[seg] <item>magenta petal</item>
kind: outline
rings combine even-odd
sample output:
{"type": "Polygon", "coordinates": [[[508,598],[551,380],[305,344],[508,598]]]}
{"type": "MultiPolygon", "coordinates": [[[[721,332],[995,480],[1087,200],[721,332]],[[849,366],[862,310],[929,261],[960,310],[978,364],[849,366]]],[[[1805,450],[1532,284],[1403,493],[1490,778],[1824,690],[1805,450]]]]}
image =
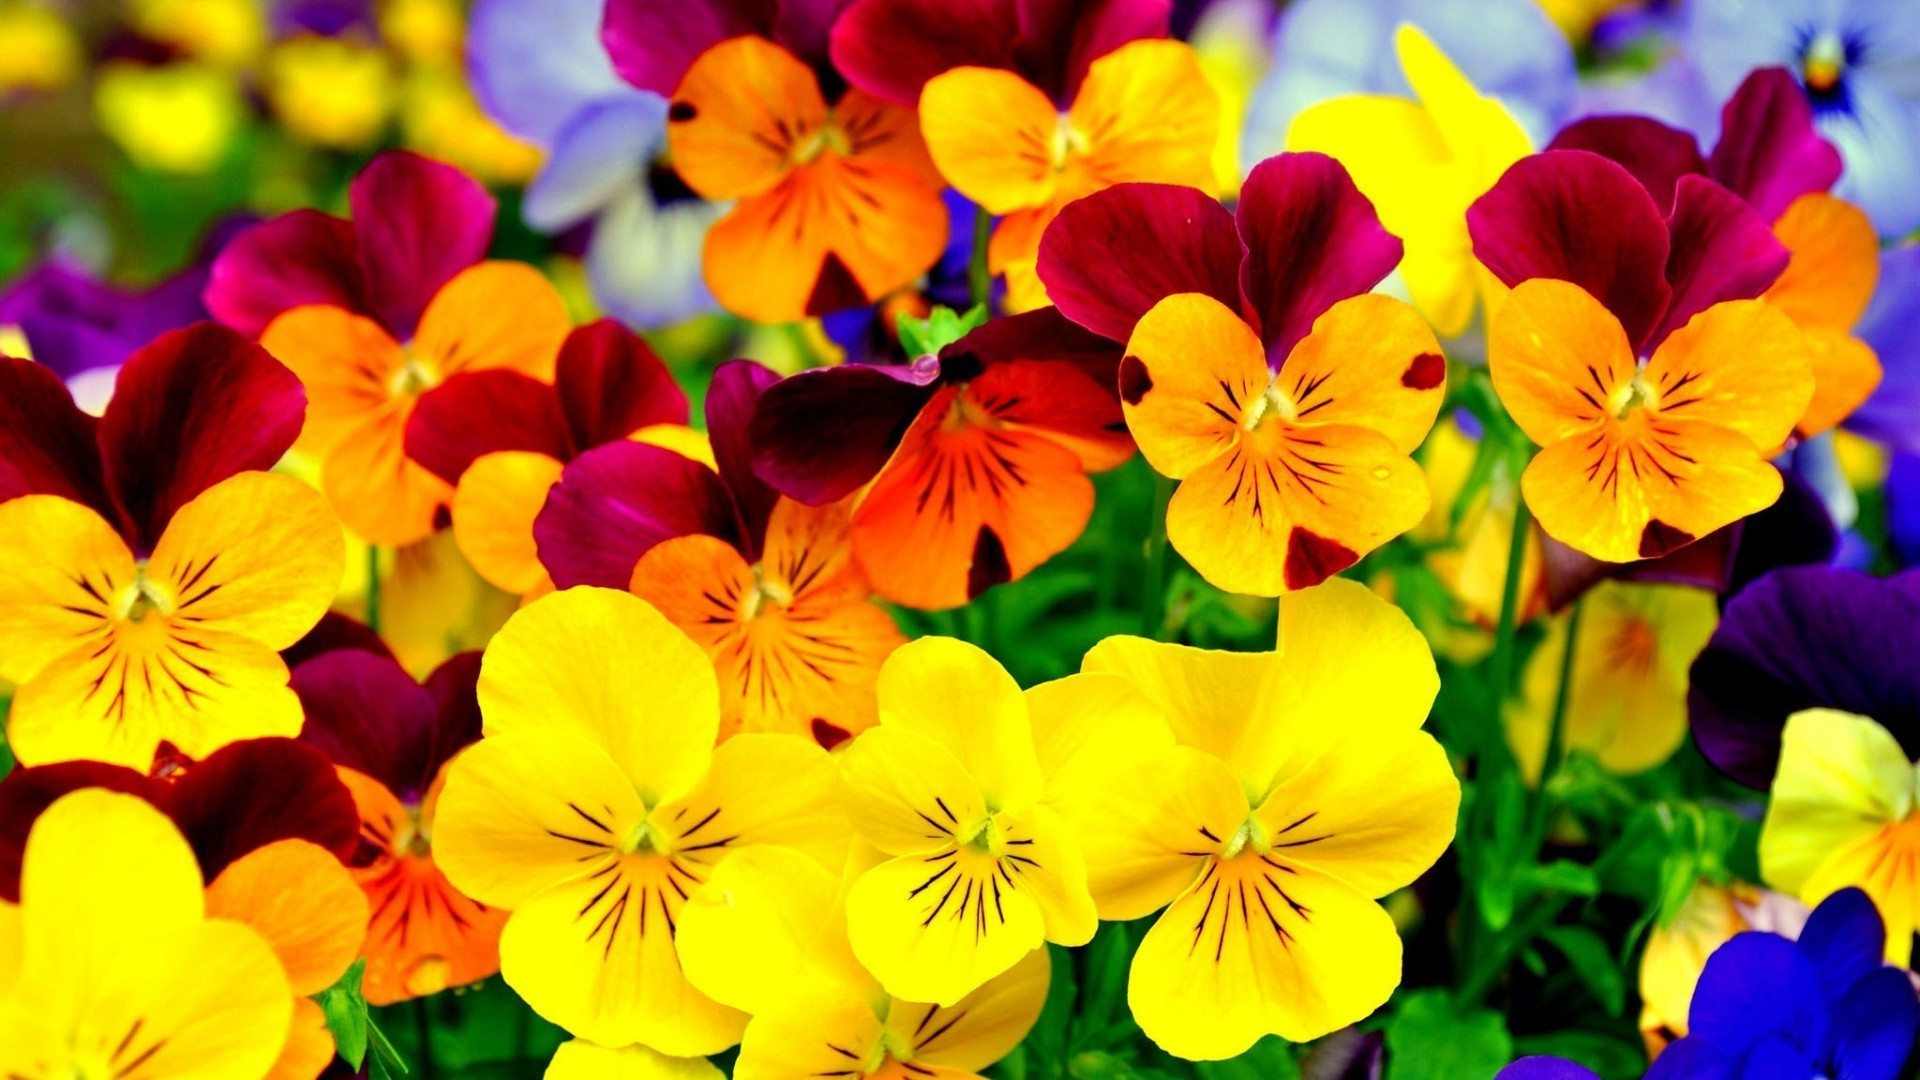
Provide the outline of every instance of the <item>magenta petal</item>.
{"type": "Polygon", "coordinates": [[[1767,68],[1750,73],[1723,108],[1721,134],[1708,163],[1712,177],[1748,201],[1765,221],[1772,222],[1800,195],[1829,190],[1840,178],[1844,164],[1838,150],[1819,134],[1807,96],[1784,68],[1767,68]]]}
{"type": "Polygon", "coordinates": [[[314,210],[297,210],[241,231],[215,258],[201,300],[215,319],[247,335],[257,337],[274,317],[291,308],[313,304],[328,304],[356,311],[370,311],[354,227],[348,222],[314,210]]]}
{"type": "Polygon", "coordinates": [[[737,360],[724,364],[717,370],[706,394],[705,409],[707,428],[717,468],[739,516],[740,533],[750,560],[757,558],[766,527],[779,493],[754,473],[751,428],[755,407],[766,390],[781,380],[776,373],[753,361],[737,360]]]}
{"type": "Polygon", "coordinates": [[[1172,7],[1170,0],[1016,0],[1020,33],[1017,61],[1037,86],[1063,106],[1072,104],[1090,63],[1133,40],[1167,37],[1172,7]]]}
{"type": "Polygon", "coordinates": [[[1056,307],[1048,307],[991,320],[942,351],[942,367],[954,379],[959,372],[1004,362],[1023,360],[1061,362],[1078,368],[1118,401],[1117,372],[1124,347],[1118,342],[1088,330],[1067,319],[1056,307]]]}
{"type": "Polygon", "coordinates": [[[1308,334],[1315,319],[1338,301],[1368,292],[1394,269],[1402,255],[1402,243],[1381,225],[1372,203],[1361,194],[1342,165],[1331,157],[1316,153],[1282,153],[1255,166],[1242,188],[1235,220],[1246,255],[1240,271],[1240,286],[1248,307],[1256,316],[1270,362],[1277,368],[1297,341],[1308,334]]]}
{"type": "Polygon", "coordinates": [[[303,839],[320,846],[345,862],[354,853],[359,833],[359,816],[352,796],[325,755],[290,738],[263,738],[230,743],[192,766],[171,786],[162,804],[187,838],[209,883],[230,863],[261,846],[283,839],[303,839]]]}
{"type": "Polygon", "coordinates": [[[1644,116],[1596,116],[1580,119],[1558,133],[1546,149],[1551,150],[1583,150],[1596,153],[1623,166],[1646,187],[1659,208],[1672,207],[1675,187],[1681,176],[1706,173],[1707,164],[1693,135],[1644,116]]]}
{"type": "Polygon", "coordinates": [[[1621,165],[1586,150],[1549,151],[1520,160],[1468,209],[1467,218],[1475,255],[1501,281],[1511,287],[1531,278],[1552,278],[1577,284],[1614,313],[1634,343],[1644,342],[1658,324],[1671,296],[1664,276],[1669,247],[1665,217],[1647,190],[1621,165]]]}
{"type": "Polygon", "coordinates": [[[140,797],[153,803],[164,785],[131,768],[88,761],[72,761],[41,766],[16,768],[0,780],[0,901],[20,903],[20,877],[27,839],[38,816],[62,796],[86,788],[99,788],[140,797]]]}
{"type": "Polygon", "coordinates": [[[480,651],[466,651],[450,657],[432,672],[423,684],[433,702],[435,711],[433,744],[423,770],[424,784],[428,787],[439,771],[460,750],[478,740],[482,733],[482,717],[477,700],[477,682],[483,657],[480,651]]]}
{"type": "Polygon", "coordinates": [[[688,419],[688,400],[661,359],[638,335],[612,319],[602,319],[573,330],[562,345],[557,362],[555,390],[575,447],[580,450],[622,438],[640,429],[654,424],[685,424],[688,419]]]}
{"type": "Polygon", "coordinates": [[[438,290],[456,274],[485,257],[492,234],[497,203],[483,186],[454,167],[410,152],[393,150],[376,157],[353,180],[349,193],[360,262],[373,312],[402,340],[411,336],[422,312],[438,290]]]}
{"type": "Polygon", "coordinates": [[[1683,177],[1677,186],[1673,213],[1669,223],[1671,248],[1665,273],[1672,292],[1669,308],[1658,332],[1642,346],[1647,351],[1704,309],[1722,301],[1757,298],[1784,271],[1790,256],[1766,222],[1739,196],[1703,176],[1683,177]]]}
{"type": "Polygon", "coordinates": [[[589,450],[567,465],[536,520],[533,530],[540,559],[559,588],[587,585],[626,589],[637,561],[658,542],[683,535],[708,534],[739,544],[738,526],[732,502],[719,477],[707,467],[670,450],[638,442],[615,442],[589,450]]]}
{"type": "Polygon", "coordinates": [[[832,30],[830,51],[835,68],[852,84],[874,95],[905,105],[915,104],[925,83],[938,74],[962,65],[1015,69],[1014,44],[1020,28],[1012,0],[957,3],[947,0],[855,0],[842,14],[832,30]]]}
{"type": "Polygon", "coordinates": [[[675,0],[665,3],[655,0],[609,0],[604,10],[601,36],[616,73],[632,85],[670,97],[695,59],[708,48],[729,38],[744,35],[771,36],[777,17],[777,0],[675,0]]]}
{"type": "Polygon", "coordinates": [[[498,451],[527,451],[541,453],[563,462],[573,457],[574,448],[561,407],[552,387],[518,372],[502,368],[460,373],[422,395],[408,420],[405,436],[406,455],[449,484],[457,484],[461,475],[479,456],[498,451]]]}
{"type": "Polygon", "coordinates": [[[849,365],[799,373],[765,390],[757,404],[750,429],[755,474],[782,493],[810,505],[821,505],[845,497],[875,477],[934,392],[934,385],[913,380],[908,369],[866,365],[849,365]]]}
{"type": "Polygon", "coordinates": [[[101,479],[102,468],[96,441],[97,421],[75,406],[68,390],[54,370],[31,361],[0,356],[0,503],[25,494],[56,495],[89,505],[118,526],[118,515],[112,508],[101,479]]]}
{"type": "Polygon", "coordinates": [[[107,487],[127,514],[137,553],[149,553],[175,511],[206,489],[241,471],[271,469],[299,435],[305,414],[305,392],[298,378],[258,345],[225,326],[205,321],[161,336],[133,355],[118,374],[114,393],[98,429],[107,487]]]}
{"type": "Polygon", "coordinates": [[[311,659],[336,650],[360,650],[391,658],[392,652],[377,633],[359,621],[335,611],[330,611],[322,616],[321,620],[296,643],[281,652],[282,660],[290,670],[311,659]]]}
{"type": "Polygon", "coordinates": [[[433,776],[438,708],[432,696],[391,658],[357,650],[340,650],[317,657],[295,668],[290,681],[307,717],[300,741],[321,751],[333,764],[349,767],[378,781],[403,800],[422,797],[433,776]]]}
{"type": "Polygon", "coordinates": [[[1139,319],[1165,296],[1189,292],[1205,293],[1237,311],[1241,309],[1239,278],[1243,252],[1233,215],[1207,193],[1179,185],[1128,183],[1108,188],[1068,204],[1045,230],[1039,250],[1037,270],[1059,312],[1090,331],[1124,344],[1139,319]]]}

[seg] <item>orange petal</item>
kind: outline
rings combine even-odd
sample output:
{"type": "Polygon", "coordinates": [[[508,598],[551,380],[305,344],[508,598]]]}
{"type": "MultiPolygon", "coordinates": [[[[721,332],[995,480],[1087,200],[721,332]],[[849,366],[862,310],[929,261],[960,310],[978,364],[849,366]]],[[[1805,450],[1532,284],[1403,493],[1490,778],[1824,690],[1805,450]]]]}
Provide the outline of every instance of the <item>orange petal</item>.
{"type": "Polygon", "coordinates": [[[1767,303],[1750,300],[1718,303],[1697,315],[1659,345],[1641,378],[1654,393],[1661,417],[1719,425],[1747,437],[1762,452],[1779,448],[1807,410],[1814,388],[1806,337],[1793,322],[1767,303]]]}
{"type": "Polygon", "coordinates": [[[958,67],[936,76],[923,88],[919,104],[920,125],[928,149],[942,176],[964,195],[997,216],[1049,204],[1057,184],[1059,159],[1067,150],[1059,114],[1045,94],[1011,71],[977,67],[958,67]]]}
{"type": "Polygon", "coordinates": [[[1075,135],[1087,141],[1079,164],[1089,186],[1078,194],[1121,182],[1140,181],[1180,184],[1212,192],[1217,187],[1211,161],[1221,116],[1220,99],[1203,72],[1191,46],[1168,39],[1144,39],[1125,44],[1092,63],[1070,109],[1069,122],[1075,135]]]}
{"type": "Polygon", "coordinates": [[[410,355],[432,383],[460,372],[493,368],[508,368],[547,382],[552,382],[559,348],[571,325],[564,300],[542,273],[525,263],[489,260],[463,270],[437,292],[419,321],[410,355]]]}
{"type": "Polygon", "coordinates": [[[1614,395],[1634,378],[1636,359],[1621,323],[1595,299],[1575,284],[1549,279],[1523,281],[1492,313],[1488,334],[1488,369],[1499,397],[1512,418],[1536,444],[1547,446],[1592,428],[1615,410],[1614,395]]]}
{"type": "Polygon", "coordinates": [[[1127,423],[1145,459],[1164,475],[1182,479],[1229,451],[1240,436],[1248,408],[1264,394],[1271,380],[1261,343],[1249,325],[1220,302],[1202,294],[1188,293],[1162,299],[1136,325],[1119,368],[1119,386],[1127,423]]]}
{"type": "Polygon", "coordinates": [[[956,388],[938,394],[924,409],[855,512],[852,550],[858,566],[880,595],[909,606],[932,609],[961,605],[990,586],[1017,579],[1073,542],[1085,527],[1093,506],[1093,489],[1074,451],[1042,435],[969,416],[980,407],[956,388]]]}
{"type": "Polygon", "coordinates": [[[460,550],[484,579],[505,591],[523,595],[551,587],[551,581],[538,557],[532,529],[550,488],[559,480],[563,467],[559,461],[540,453],[504,451],[481,455],[463,473],[451,503],[453,531],[460,550]]]}
{"type": "Polygon", "coordinates": [[[292,989],[299,996],[314,995],[334,984],[356,957],[367,927],[368,907],[349,872],[327,851],[307,841],[293,839],[274,842],[248,853],[225,868],[207,888],[207,914],[247,924],[264,938],[281,961],[292,989]]]}
{"type": "Polygon", "coordinates": [[[308,402],[304,426],[296,449],[322,455],[371,414],[384,408],[394,395],[407,363],[405,353],[380,325],[370,319],[331,305],[309,305],[288,310],[277,317],[263,330],[259,343],[299,377],[306,391],[308,402]]]}
{"type": "Polygon", "coordinates": [[[1185,477],[1168,507],[1168,541],[1211,583],[1225,591],[1272,597],[1314,585],[1417,524],[1427,511],[1431,494],[1419,468],[1380,433],[1350,425],[1292,425],[1269,419],[1239,441],[1227,453],[1185,477]]]}
{"type": "Polygon", "coordinates": [[[454,488],[405,455],[404,434],[413,399],[398,398],[379,411],[370,413],[333,447],[323,463],[322,486],[342,524],[366,542],[384,546],[401,546],[424,540],[436,530],[438,516],[453,496],[454,488]]]}
{"type": "Polygon", "coordinates": [[[767,193],[787,175],[799,147],[819,136],[827,121],[827,108],[812,69],[781,47],[761,37],[744,36],[725,41],[704,51],[686,71],[669,107],[669,151],[676,171],[695,192],[711,200],[744,199],[767,193]]]}
{"type": "Polygon", "coordinates": [[[266,1075],[266,1080],[315,1080],[331,1062],[335,1054],[336,1044],[326,1024],[325,1014],[317,1003],[306,997],[297,997],[294,1002],[293,1016],[287,1041],[272,1068],[266,1075]]]}
{"type": "Polygon", "coordinates": [[[1432,427],[1445,394],[1446,362],[1432,330],[1412,305],[1387,296],[1368,294],[1338,302],[1315,320],[1311,333],[1296,345],[1281,368],[1277,384],[1288,393],[1300,423],[1353,424],[1381,432],[1402,454],[1409,454],[1423,442],[1432,427]]]}
{"type": "Polygon", "coordinates": [[[1804,194],[1791,203],[1772,226],[1776,237],[1790,251],[1790,263],[1762,298],[1783,310],[1803,327],[1819,326],[1839,330],[1849,330],[1864,312],[1874,292],[1879,272],[1879,244],[1876,232],[1864,212],[1846,202],[1823,193],[1804,194]]]}
{"type": "Polygon", "coordinates": [[[1806,412],[1796,427],[1796,432],[1803,437],[1812,437],[1837,426],[1870,398],[1882,379],[1883,369],[1876,354],[1868,345],[1843,331],[1802,324],[1815,384],[1814,393],[1806,412]]]}
{"type": "Polygon", "coordinates": [[[1780,475],[1744,435],[1716,425],[1694,421],[1634,416],[1631,425],[1616,422],[1545,448],[1533,459],[1522,478],[1522,493],[1545,533],[1595,558],[1615,563],[1658,557],[1774,503],[1783,488],[1780,475]]]}
{"type": "Polygon", "coordinates": [[[1020,313],[1046,306],[1049,302],[1045,287],[1037,273],[1037,255],[1041,237],[1058,212],[1058,205],[1051,204],[1035,209],[1017,211],[1002,218],[995,228],[989,243],[989,268],[991,273],[1005,278],[1008,291],[1005,306],[1008,313],[1020,313]]]}

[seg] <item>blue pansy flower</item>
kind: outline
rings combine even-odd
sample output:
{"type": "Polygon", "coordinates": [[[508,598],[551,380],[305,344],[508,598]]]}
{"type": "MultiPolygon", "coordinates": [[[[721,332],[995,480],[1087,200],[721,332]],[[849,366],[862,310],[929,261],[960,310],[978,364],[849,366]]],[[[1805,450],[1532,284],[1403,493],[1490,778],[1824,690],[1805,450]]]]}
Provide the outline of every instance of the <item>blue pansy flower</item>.
{"type": "Polygon", "coordinates": [[[1494,1080],[1600,1080],[1594,1072],[1578,1064],[1563,1058],[1547,1056],[1531,1056],[1517,1060],[1497,1074],[1494,1080]]]}
{"type": "Polygon", "coordinates": [[[1737,934],[1709,957],[1692,997],[1688,1035],[1669,1046],[1646,1075],[1646,1080],[1821,1080],[1896,1080],[1911,1051],[1920,1025],[1920,1004],[1906,972],[1884,965],[1885,927],[1870,898],[1856,887],[1835,892],[1815,909],[1797,941],[1761,931],[1737,934]]]}
{"type": "Polygon", "coordinates": [[[1287,8],[1274,31],[1272,68],[1254,93],[1242,138],[1241,159],[1244,169],[1284,149],[1288,125],[1303,108],[1328,98],[1357,93],[1410,97],[1413,93],[1402,72],[1393,43],[1395,28],[1404,23],[1419,27],[1481,91],[1499,98],[1539,146],[1545,143],[1568,116],[1577,90],[1573,50],[1562,32],[1533,0],[1300,0],[1287,8]]]}
{"type": "Polygon", "coordinates": [[[590,222],[584,259],[595,301],[609,314],[639,326],[659,328],[714,307],[702,276],[702,250],[707,230],[726,207],[698,199],[664,163],[666,103],[659,95],[636,89],[616,76],[600,38],[602,0],[478,0],[473,9],[467,47],[470,76],[485,110],[509,131],[547,150],[548,159],[527,190],[522,216],[535,230],[557,234],[590,222]]]}
{"type": "Polygon", "coordinates": [[[1920,5],[1910,0],[1699,0],[1690,6],[1689,42],[1713,96],[1723,99],[1753,68],[1780,65],[1794,71],[1814,105],[1822,133],[1841,150],[1847,169],[1834,193],[1863,207],[1884,236],[1904,235],[1920,225],[1920,131],[1920,5]]]}

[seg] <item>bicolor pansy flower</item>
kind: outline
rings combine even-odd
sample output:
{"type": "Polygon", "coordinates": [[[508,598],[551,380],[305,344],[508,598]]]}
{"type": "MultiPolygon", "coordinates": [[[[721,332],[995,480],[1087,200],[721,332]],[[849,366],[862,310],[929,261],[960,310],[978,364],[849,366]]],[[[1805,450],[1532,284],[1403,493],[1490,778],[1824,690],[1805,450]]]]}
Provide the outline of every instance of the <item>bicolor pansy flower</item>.
{"type": "Polygon", "coordinates": [[[839,82],[823,64],[828,24],[837,4],[804,10],[778,3],[755,6],[700,0],[666,9],[642,0],[617,0],[609,5],[602,32],[617,72],[634,84],[669,96],[667,144],[673,168],[689,188],[707,200],[735,200],[734,208],[707,231],[703,252],[706,283],[722,307],[757,322],[781,323],[867,305],[912,282],[938,260],[946,241],[948,218],[940,199],[941,185],[911,111],[854,87],[831,97],[828,89],[839,82]]]}
{"type": "Polygon", "coordinates": [[[703,650],[644,601],[623,592],[583,586],[551,594],[521,608],[487,647],[477,690],[486,734],[450,766],[436,814],[435,859],[457,889],[483,903],[511,911],[500,940],[501,974],[538,1013],[583,1039],[616,1048],[638,1042],[676,1057],[714,1054],[738,1041],[747,1017],[689,985],[674,947],[682,907],[720,865],[739,851],[766,844],[797,848],[835,867],[846,853],[845,825],[833,795],[831,758],[811,740],[787,734],[741,734],[716,747],[720,724],[718,682],[703,650]]]}
{"type": "Polygon", "coordinates": [[[1795,430],[1803,438],[1834,428],[1872,395],[1883,374],[1874,349],[1851,334],[1873,296],[1879,274],[1879,243],[1872,223],[1860,209],[1828,193],[1843,173],[1840,154],[1821,134],[1805,96],[1783,68],[1753,71],[1722,108],[1720,136],[1710,155],[1703,156],[1694,137],[1644,116],[1591,116],[1564,129],[1547,148],[1591,150],[1616,161],[1636,175],[1662,207],[1673,204],[1681,176],[1707,176],[1747,201],[1789,253],[1789,263],[1760,297],[1789,315],[1806,336],[1815,394],[1795,430]]]}
{"type": "Polygon", "coordinates": [[[939,609],[965,604],[988,588],[1020,578],[1079,538],[1093,510],[1094,491],[1088,474],[1117,467],[1133,452],[1112,388],[1118,349],[1048,310],[994,320],[931,355],[907,365],[847,365],[800,373],[768,389],[754,412],[752,438],[755,472],[786,496],[816,507],[855,497],[851,523],[853,563],[882,597],[914,608],[939,609]]]}
{"type": "Polygon", "coordinates": [[[371,544],[403,546],[425,538],[442,525],[452,486],[406,455],[410,414],[421,397],[458,373],[504,367],[549,382],[569,320],[562,298],[537,270],[521,263],[482,260],[491,237],[496,204],[482,186],[452,167],[401,151],[376,157],[350,187],[351,223],[309,209],[286,214],[238,236],[214,263],[207,304],[220,320],[258,337],[305,384],[310,405],[298,448],[321,459],[320,484],[348,529],[371,544]]]}
{"type": "Polygon", "coordinates": [[[630,438],[661,445],[695,457],[707,456],[702,439],[687,427],[688,401],[661,360],[641,338],[614,321],[602,320],[573,330],[561,345],[551,385],[511,368],[469,372],[451,378],[436,393],[424,396],[407,424],[406,455],[454,489],[450,505],[452,528],[461,551],[485,579],[501,589],[523,595],[547,591],[553,583],[539,560],[532,526],[566,464],[595,446],[630,438]]]}
{"type": "Polygon", "coordinates": [[[475,690],[481,656],[473,651],[455,655],[418,683],[374,640],[371,646],[334,647],[295,664],[291,685],[300,698],[308,720],[300,738],[332,760],[358,811],[358,832],[348,865],[372,913],[360,951],[367,961],[360,985],[370,1004],[385,1005],[480,981],[499,971],[498,939],[507,913],[473,901],[450,884],[435,862],[433,843],[438,801],[452,757],[480,737],[481,723],[475,690]]]}
{"type": "Polygon", "coordinates": [[[758,847],[728,860],[682,910],[679,951],[690,982],[750,1016],[732,1073],[739,1080],[777,1080],[797,1076],[844,1077],[872,1076],[950,1080],[977,1074],[1013,1049],[1037,1020],[1047,996],[1051,959],[1044,948],[1028,952],[1009,969],[947,1006],[894,998],[856,958],[849,940],[849,917],[840,876],[790,848],[758,847]]]}
{"type": "Polygon", "coordinates": [[[873,682],[880,663],[903,639],[887,613],[877,605],[849,555],[848,508],[840,503],[813,507],[780,496],[752,472],[748,425],[757,401],[777,376],[758,364],[742,361],[722,366],[709,388],[705,400],[713,468],[650,442],[619,441],[585,452],[565,467],[533,526],[540,558],[561,588],[584,585],[629,589],[653,605],[707,651],[720,678],[723,738],[741,730],[800,732],[829,746],[874,723],[873,682]]]}
{"type": "Polygon", "coordinates": [[[1430,430],[1441,404],[1447,364],[1432,331],[1408,303],[1367,292],[1399,263],[1402,249],[1337,162],[1320,154],[1298,153],[1270,158],[1253,169],[1232,214],[1198,190],[1161,185],[1124,185],[1089,197],[1065,209],[1043,241],[1038,269],[1063,314],[1095,333],[1127,344],[1117,379],[1128,427],[1155,469],[1182,482],[1168,509],[1167,534],[1172,545],[1209,581],[1227,591],[1271,596],[1315,585],[1422,520],[1430,492],[1411,454],[1430,430]]]}
{"type": "Polygon", "coordinates": [[[135,1080],[196,1075],[267,1076],[280,1059],[296,1014],[289,978],[268,942],[255,929],[211,914],[192,851],[165,815],[137,797],[99,789],[66,794],[40,815],[26,844],[20,905],[0,902],[0,1021],[0,1074],[31,1080],[53,1080],[80,1075],[106,1075],[135,1080]]]}
{"type": "Polygon", "coordinates": [[[1127,998],[1141,1030],[1168,1053],[1208,1061],[1239,1055],[1268,1033],[1302,1043],[1361,1020],[1385,1002],[1401,978],[1401,942],[1392,919],[1376,900],[1407,885],[1434,863],[1452,839],[1461,788],[1442,747],[1421,728],[1439,687],[1429,647],[1407,617],[1357,583],[1336,579],[1284,599],[1276,653],[1228,653],[1125,637],[1107,638],[1086,655],[1082,673],[1121,677],[1146,698],[1171,730],[1171,746],[1141,739],[1106,744],[1100,783],[1076,786],[1057,803],[1078,831],[1100,917],[1128,921],[1160,914],[1133,957],[1127,998]]]}
{"type": "Polygon", "coordinates": [[[1394,34],[1394,46],[1413,99],[1369,94],[1346,95],[1311,105],[1294,117],[1286,137],[1287,150],[1330,153],[1348,169],[1358,187],[1378,209],[1383,225],[1406,243],[1399,273],[1415,303],[1441,336],[1452,338],[1466,331],[1486,283],[1468,238],[1464,213],[1471,202],[1490,188],[1508,167],[1534,149],[1527,132],[1498,99],[1482,94],[1420,28],[1402,23],[1394,34]]]}
{"type": "Polygon", "coordinates": [[[1488,364],[1495,388],[1514,422],[1541,448],[1522,477],[1522,493],[1546,534],[1596,559],[1616,563],[1661,557],[1775,502],[1782,490],[1781,474],[1765,459],[1791,435],[1814,393],[1805,335],[1779,308],[1757,300],[1788,265],[1788,253],[1744,199],[1701,175],[1680,176],[1668,211],[1624,167],[1588,150],[1554,150],[1521,160],[1467,211],[1476,256],[1510,291],[1489,320],[1488,364]]]}
{"type": "Polygon", "coordinates": [[[999,216],[988,251],[989,269],[1007,280],[1009,310],[1026,311],[1048,303],[1034,266],[1042,234],[1064,204],[1119,182],[1148,181],[1215,189],[1213,155],[1221,119],[1220,101],[1190,46],[1167,39],[1168,7],[1136,2],[1083,6],[1051,0],[1010,0],[957,7],[932,0],[856,0],[833,26],[832,54],[837,66],[855,86],[903,106],[918,106],[920,130],[941,176],[987,212],[999,216]]]}
{"type": "Polygon", "coordinates": [[[235,738],[297,734],[302,718],[278,654],[321,619],[343,573],[343,539],[324,499],[297,479],[268,473],[298,434],[305,403],[298,379],[260,348],[224,327],[202,323],[158,338],[126,360],[105,413],[97,420],[79,409],[53,371],[27,361],[0,358],[0,612],[0,676],[20,684],[9,718],[9,741],[21,761],[34,764],[85,757],[147,770],[163,741],[190,757],[202,757],[235,738]]]}

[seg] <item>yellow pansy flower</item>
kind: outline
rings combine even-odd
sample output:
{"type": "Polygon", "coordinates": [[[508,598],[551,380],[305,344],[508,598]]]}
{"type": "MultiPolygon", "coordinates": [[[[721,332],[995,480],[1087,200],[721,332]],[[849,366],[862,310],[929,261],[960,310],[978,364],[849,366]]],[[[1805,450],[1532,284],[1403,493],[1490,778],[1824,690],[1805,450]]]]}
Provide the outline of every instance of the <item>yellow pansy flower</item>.
{"type": "Polygon", "coordinates": [[[1887,924],[1886,960],[1904,968],[1910,959],[1914,931],[1920,919],[1920,814],[1914,812],[1920,800],[1920,775],[1895,737],[1875,720],[1833,709],[1815,708],[1792,714],[1784,728],[1779,765],[1759,841],[1761,873],[1769,885],[1814,906],[1838,890],[1855,885],[1869,894],[1887,924]]]}
{"type": "Polygon", "coordinates": [[[0,903],[0,1075],[27,1080],[60,1080],[80,1076],[110,1076],[123,1080],[159,1080],[172,1077],[258,1077],[268,1075],[288,1040],[295,1000],[279,959],[259,933],[242,924],[208,916],[199,869],[184,838],[158,809],[134,796],[87,788],[60,798],[35,822],[24,853],[20,906],[0,903]]]}
{"type": "Polygon", "coordinates": [[[1278,651],[1252,654],[1211,651],[1126,637],[1108,638],[1087,654],[1082,672],[1121,675],[1167,718],[1176,746],[1103,744],[1102,783],[1077,785],[1060,805],[1080,829],[1092,889],[1102,918],[1131,921],[1164,910],[1133,958],[1127,998],[1141,1029],[1168,1053],[1201,1060],[1232,1058],[1268,1034],[1305,1042],[1362,1019],[1385,1002],[1401,978],[1401,942],[1392,919],[1376,899],[1409,884],[1438,858],[1453,836],[1460,787],[1441,746],[1420,728],[1439,688],[1431,651],[1408,617],[1355,582],[1334,579],[1283,600],[1278,651]]]}
{"type": "Polygon", "coordinates": [[[481,903],[512,911],[500,940],[501,973],[538,1013],[580,1037],[612,1048],[640,1042],[669,1055],[696,1056],[718,1052],[737,1041],[747,1018],[688,984],[674,948],[682,905],[733,854],[763,844],[793,846],[837,867],[845,856],[845,828],[833,799],[831,761],[817,744],[794,735],[742,734],[715,748],[720,718],[717,680],[703,650],[647,603],[622,591],[581,587],[543,597],[514,614],[485,652],[478,688],[485,737],[452,763],[438,807],[434,853],[454,886],[481,903]]]}
{"type": "Polygon", "coordinates": [[[583,1040],[572,1040],[559,1047],[544,1074],[544,1080],[723,1080],[724,1073],[704,1057],[673,1057],[640,1045],[611,1049],[583,1040]]]}
{"type": "Polygon", "coordinates": [[[1466,209],[1516,161],[1533,151],[1527,133],[1497,100],[1480,93],[1426,35],[1412,25],[1401,25],[1395,35],[1396,53],[1417,100],[1377,95],[1346,95],[1316,104],[1298,114],[1287,133],[1287,149],[1320,151],[1341,160],[1362,192],[1373,202],[1385,227],[1404,241],[1405,251],[1399,270],[1413,301],[1442,337],[1456,336],[1468,328],[1479,292],[1493,283],[1475,260],[1466,222],[1466,209]]]}

